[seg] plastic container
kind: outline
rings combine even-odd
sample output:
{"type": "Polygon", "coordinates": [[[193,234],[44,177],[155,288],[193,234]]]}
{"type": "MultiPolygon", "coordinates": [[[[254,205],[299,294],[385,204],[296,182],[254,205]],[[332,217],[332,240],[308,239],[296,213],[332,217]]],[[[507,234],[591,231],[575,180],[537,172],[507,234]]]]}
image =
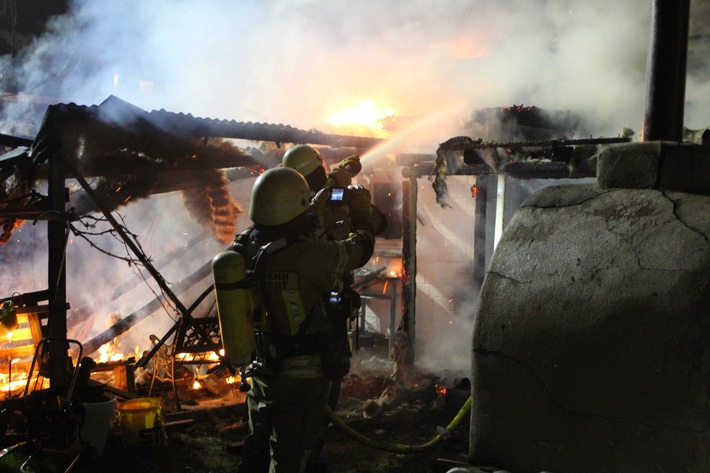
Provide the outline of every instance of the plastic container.
{"type": "Polygon", "coordinates": [[[8,300],[4,302],[0,305],[0,336],[4,336],[8,333],[16,329],[18,325],[18,320],[16,311],[13,302],[8,300]]]}
{"type": "Polygon", "coordinates": [[[93,402],[81,402],[79,403],[83,409],[83,415],[79,425],[77,442],[72,446],[72,450],[79,451],[89,447],[93,447],[98,455],[103,455],[108,435],[116,419],[116,400],[115,396],[104,396],[105,401],[93,402]]]}
{"type": "Polygon", "coordinates": [[[126,446],[141,444],[152,445],[164,445],[166,440],[162,410],[162,398],[137,398],[130,400],[124,401],[119,408],[119,415],[121,430],[121,435],[122,443],[126,446]]]}

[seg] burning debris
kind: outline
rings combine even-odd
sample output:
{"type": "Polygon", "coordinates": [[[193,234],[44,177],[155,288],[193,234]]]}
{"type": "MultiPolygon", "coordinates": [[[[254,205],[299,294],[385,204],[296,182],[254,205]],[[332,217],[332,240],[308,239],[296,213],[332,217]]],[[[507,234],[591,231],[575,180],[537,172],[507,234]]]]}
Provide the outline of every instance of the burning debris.
{"type": "Polygon", "coordinates": [[[237,232],[236,219],[237,215],[242,212],[240,206],[232,200],[228,187],[228,181],[223,171],[213,171],[213,178],[209,180],[204,192],[181,191],[189,214],[199,223],[205,227],[210,229],[217,240],[226,244],[232,241],[237,232]]]}
{"type": "MultiPolygon", "coordinates": [[[[223,138],[274,140],[280,143],[273,153],[281,155],[280,142],[297,139],[336,145],[347,151],[331,150],[324,155],[351,154],[356,147],[378,143],[378,139],[343,137],[303,131],[281,125],[251,124],[204,119],[161,111],[148,113],[115,97],[111,97],[98,106],[85,107],[72,104],[50,105],[35,140],[19,143],[25,146],[3,156],[0,161],[2,241],[7,241],[22,221],[32,217],[36,221],[50,217],[49,199],[33,189],[48,176],[53,160],[64,165],[71,192],[65,215],[67,229],[88,240],[100,220],[90,214],[100,211],[115,233],[135,255],[124,260],[148,269],[160,286],[162,294],[125,318],[114,313],[115,323],[105,331],[85,342],[82,348],[88,356],[98,351],[97,362],[86,355],[82,361],[74,354],[71,364],[83,364],[84,370],[106,374],[114,388],[127,392],[135,391],[134,381],[148,379],[152,384],[166,378],[174,385],[179,381],[174,374],[177,366],[214,366],[219,363],[220,336],[217,324],[208,324],[209,313],[202,318],[191,315],[198,306],[184,307],[175,292],[182,296],[210,275],[209,263],[173,287],[169,287],[129,230],[110,214],[116,209],[157,193],[181,190],[188,212],[196,222],[211,229],[216,241],[227,243],[236,235],[236,216],[242,211],[229,192],[230,176],[245,177],[274,165],[276,160],[269,155],[257,153],[252,157],[223,138]],[[145,377],[155,350],[142,353],[130,347],[127,353],[109,355],[107,351],[118,346],[118,337],[156,311],[165,310],[168,303],[180,314],[175,327],[158,341],[152,341],[154,350],[168,349],[170,375],[163,370],[145,377]],[[251,170],[246,173],[226,173],[229,168],[251,170]],[[69,223],[78,219],[85,228],[69,223]],[[175,340],[166,345],[171,334],[175,340]]],[[[85,306],[72,310],[66,328],[85,340],[95,309],[85,306]]],[[[45,311],[45,319],[34,326],[23,356],[31,356],[37,343],[49,333],[49,311],[45,311]]],[[[18,351],[7,366],[8,381],[19,379],[18,351]]],[[[30,328],[4,336],[13,347],[19,344],[20,332],[30,333],[30,328]]],[[[17,139],[3,135],[2,145],[17,146],[17,139]]],[[[24,304],[21,295],[5,298],[3,302],[24,304]]],[[[41,300],[48,300],[51,291],[43,291],[41,300]]],[[[61,319],[66,310],[53,315],[55,320],[61,319]]],[[[124,296],[117,287],[113,298],[124,296]]]]}
{"type": "Polygon", "coordinates": [[[393,345],[389,354],[392,367],[390,376],[367,376],[353,375],[346,379],[343,386],[342,390],[352,396],[366,397],[365,401],[361,403],[362,414],[366,419],[374,419],[407,403],[422,403],[429,408],[441,408],[450,401],[457,403],[463,403],[471,387],[464,378],[447,379],[446,372],[436,373],[423,373],[415,366],[413,348],[408,335],[404,330],[398,330],[393,338],[393,345]]]}
{"type": "MultiPolygon", "coordinates": [[[[50,107],[37,140],[21,157],[34,163],[40,181],[49,173],[44,158],[59,156],[64,164],[73,189],[69,205],[74,210],[65,215],[69,221],[87,216],[98,209],[120,238],[134,254],[129,263],[143,266],[158,282],[162,294],[125,317],[117,312],[111,314],[116,318],[108,329],[90,339],[88,321],[97,314],[88,306],[72,310],[66,321],[69,329],[81,335],[83,355],[71,353],[69,364],[80,367],[82,382],[98,382],[102,389],[122,398],[144,395],[162,397],[174,403],[176,411],[182,411],[182,406],[244,399],[236,388],[242,380],[220,370],[220,332],[212,317],[210,299],[195,298],[191,290],[202,285],[209,271],[203,267],[174,285],[169,286],[123,223],[111,218],[112,212],[135,201],[141,196],[176,190],[182,192],[193,220],[214,228],[213,236],[223,241],[231,240],[235,232],[232,222],[240,210],[228,194],[228,185],[234,173],[222,171],[224,165],[256,172],[273,164],[238,154],[242,151],[216,139],[200,139],[196,133],[181,135],[171,144],[167,126],[155,127],[151,119],[168,112],[144,113],[113,98],[98,107],[79,107],[72,104],[50,107]],[[176,325],[163,334],[154,333],[150,340],[151,349],[141,352],[131,345],[121,346],[119,337],[151,314],[165,309],[177,312],[176,325]],[[114,116],[126,113],[131,117],[132,127],[120,128],[114,116]],[[160,145],[148,142],[153,132],[157,133],[160,145]],[[181,304],[180,297],[195,300],[191,306],[181,304]],[[220,155],[217,149],[228,149],[220,155]]],[[[401,333],[391,342],[395,345],[392,356],[396,374],[383,385],[374,403],[380,412],[391,411],[410,402],[421,400],[427,404],[440,398],[443,392],[432,377],[419,374],[413,366],[413,355],[406,334],[401,333]]],[[[401,267],[388,267],[382,294],[388,294],[402,271],[401,267]]],[[[339,156],[341,148],[324,152],[325,157],[339,156]]],[[[116,287],[111,298],[122,298],[125,294],[116,287]]],[[[184,116],[180,119],[196,123],[206,122],[184,116]]],[[[33,215],[37,219],[44,212],[43,207],[33,215]]],[[[347,144],[358,143],[358,138],[352,138],[347,144]]],[[[205,294],[212,291],[205,283],[205,294]]],[[[46,324],[39,331],[47,332],[46,324]]]]}
{"type": "Polygon", "coordinates": [[[570,111],[551,110],[543,109],[535,106],[515,105],[507,107],[478,109],[472,112],[471,118],[466,127],[478,136],[485,136],[488,140],[497,141],[505,141],[513,139],[519,141],[529,141],[546,140],[556,136],[567,136],[574,137],[586,134],[584,130],[588,127],[579,115],[570,111]]]}
{"type": "MultiPolygon", "coordinates": [[[[377,138],[365,138],[299,130],[288,126],[197,118],[190,115],[158,111],[147,112],[112,95],[98,106],[81,106],[74,104],[49,105],[36,139],[31,140],[2,135],[1,144],[8,146],[24,145],[0,158],[0,208],[1,242],[6,242],[23,217],[34,218],[41,214],[46,199],[32,190],[39,179],[46,179],[46,161],[51,154],[58,154],[75,163],[77,172],[92,180],[92,190],[109,211],[155,194],[177,191],[183,192],[188,210],[196,221],[212,230],[219,241],[228,241],[227,235],[235,227],[236,215],[241,211],[227,189],[229,169],[240,168],[260,172],[279,163],[282,151],[279,147],[267,154],[252,151],[248,153],[232,144],[228,139],[254,140],[281,144],[285,142],[322,144],[332,147],[325,155],[331,161],[376,145],[382,141],[377,138]]],[[[95,200],[89,197],[84,189],[75,187],[71,191],[70,203],[76,218],[98,211],[95,200]]]]}
{"type": "MultiPolygon", "coordinates": [[[[61,153],[68,159],[76,159],[76,168],[84,177],[94,177],[93,192],[109,211],[154,194],[178,190],[191,194],[191,200],[186,201],[192,216],[206,228],[211,228],[218,240],[225,242],[225,232],[236,230],[236,218],[239,208],[226,187],[226,177],[222,169],[231,160],[233,167],[262,166],[236,147],[218,140],[207,140],[193,133],[178,133],[165,127],[143,111],[114,97],[110,97],[97,107],[82,107],[71,104],[50,106],[29,155],[39,162],[49,153],[61,153]]],[[[85,190],[79,189],[73,193],[70,205],[79,217],[97,211],[95,199],[87,196],[85,190]]]]}
{"type": "Polygon", "coordinates": [[[434,187],[439,205],[447,206],[448,191],[445,178],[449,175],[475,175],[504,174],[525,179],[568,178],[594,177],[596,173],[596,162],[592,159],[601,146],[632,141],[630,137],[624,136],[613,138],[567,138],[583,135],[582,122],[570,112],[547,111],[534,107],[513,106],[513,107],[486,109],[475,112],[472,120],[469,124],[471,131],[487,137],[474,139],[468,136],[453,137],[440,144],[436,154],[434,187]]]}

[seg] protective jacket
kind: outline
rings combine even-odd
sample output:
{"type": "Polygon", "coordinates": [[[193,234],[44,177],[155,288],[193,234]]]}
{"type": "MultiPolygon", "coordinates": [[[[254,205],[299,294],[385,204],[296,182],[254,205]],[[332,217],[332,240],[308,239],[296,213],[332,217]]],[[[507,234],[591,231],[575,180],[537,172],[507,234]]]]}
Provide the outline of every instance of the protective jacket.
{"type": "MultiPolygon", "coordinates": [[[[264,312],[264,317],[256,323],[262,328],[266,341],[263,355],[268,359],[277,360],[284,375],[306,375],[308,370],[290,366],[295,363],[297,367],[312,367],[320,362],[317,356],[332,334],[332,327],[326,313],[324,304],[331,292],[337,291],[343,280],[352,270],[365,264],[372,255],[374,240],[372,234],[366,229],[353,230],[346,240],[327,241],[307,236],[292,239],[282,238],[267,242],[259,230],[252,228],[237,236],[234,249],[242,254],[247,262],[247,267],[255,271],[257,298],[264,312]],[[299,356],[301,360],[289,360],[299,356]],[[313,358],[306,363],[306,357],[313,358]]],[[[309,374],[318,374],[312,369],[309,374]]]]}
{"type": "Polygon", "coordinates": [[[306,468],[311,451],[315,449],[324,419],[324,408],[330,383],[323,376],[321,348],[331,340],[332,328],[324,307],[325,295],[341,282],[344,274],[366,263],[373,253],[374,239],[366,222],[352,232],[347,239],[340,241],[317,240],[311,234],[307,237],[268,239],[257,228],[251,228],[236,237],[234,248],[244,256],[256,279],[257,306],[263,307],[263,319],[255,321],[262,328],[264,336],[261,345],[262,357],[267,358],[267,371],[254,373],[247,399],[250,433],[246,438],[238,473],[259,473],[269,471],[273,473],[302,473],[306,468]]]}

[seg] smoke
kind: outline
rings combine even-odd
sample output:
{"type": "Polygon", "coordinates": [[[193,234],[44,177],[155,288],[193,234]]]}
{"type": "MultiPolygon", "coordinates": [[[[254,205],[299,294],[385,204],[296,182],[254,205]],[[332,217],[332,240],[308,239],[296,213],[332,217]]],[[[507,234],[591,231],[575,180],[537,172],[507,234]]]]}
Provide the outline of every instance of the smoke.
{"type": "MultiPolygon", "coordinates": [[[[367,97],[403,116],[425,116],[437,112],[443,106],[466,104],[470,109],[523,103],[548,108],[571,109],[586,115],[599,133],[617,133],[624,125],[639,129],[642,113],[651,3],[645,0],[619,1],[528,0],[368,1],[361,2],[300,0],[225,2],[210,0],[197,3],[171,0],[108,2],[73,0],[70,14],[52,19],[45,35],[25,50],[15,64],[23,91],[83,104],[96,104],[113,94],[146,109],[161,109],[217,118],[284,123],[308,129],[322,124],[337,112],[367,97]]],[[[688,91],[691,114],[705,111],[707,71],[691,67],[688,91]]],[[[707,15],[707,0],[693,1],[693,16],[707,15]]],[[[694,17],[693,27],[703,28],[706,23],[694,17]]],[[[705,41],[704,32],[690,31],[705,41]]],[[[690,115],[688,122],[700,119],[690,115]]]]}
{"type": "MultiPolygon", "coordinates": [[[[17,58],[0,57],[0,90],[20,89],[23,93],[86,105],[99,104],[112,94],[146,110],[162,109],[205,117],[287,124],[308,130],[328,123],[330,117],[366,98],[402,117],[414,117],[419,124],[445,110],[460,110],[460,114],[428,131],[433,155],[437,144],[452,136],[475,109],[521,104],[572,111],[582,115],[595,135],[614,136],[625,126],[639,131],[642,119],[651,4],[648,0],[446,0],[378,1],[248,0],[239,2],[168,0],[105,2],[73,0],[69,14],[51,19],[46,33],[23,49],[17,58]]],[[[710,98],[710,70],[707,51],[710,0],[692,1],[691,50],[687,90],[686,125],[693,128],[708,127],[707,109],[710,98]]],[[[187,219],[173,218],[186,212],[178,197],[168,195],[159,203],[125,210],[136,218],[128,222],[131,230],[153,240],[156,253],[195,237],[197,231],[187,219]],[[137,222],[149,222],[156,214],[165,217],[152,227],[131,228],[137,222]],[[165,238],[184,236],[176,241],[165,238]]],[[[17,131],[26,136],[38,129],[45,110],[20,104],[3,103],[0,132],[17,131]]],[[[194,271],[216,249],[203,247],[198,263],[174,270],[171,279],[194,271]]],[[[83,263],[80,269],[87,275],[112,271],[103,263],[83,263]]],[[[442,295],[431,293],[432,305],[448,306],[454,290],[442,295]]],[[[449,308],[455,315],[476,301],[456,301],[449,308]]],[[[43,273],[34,269],[31,282],[41,284],[43,273]]],[[[22,254],[16,241],[7,251],[22,254]]],[[[405,134],[398,146],[406,148],[410,138],[405,134]]],[[[427,130],[414,132],[418,144],[427,130]]],[[[109,287],[115,281],[94,280],[109,287]]],[[[44,254],[31,255],[39,262],[44,254]]],[[[31,237],[43,243],[45,236],[31,237]]]]}

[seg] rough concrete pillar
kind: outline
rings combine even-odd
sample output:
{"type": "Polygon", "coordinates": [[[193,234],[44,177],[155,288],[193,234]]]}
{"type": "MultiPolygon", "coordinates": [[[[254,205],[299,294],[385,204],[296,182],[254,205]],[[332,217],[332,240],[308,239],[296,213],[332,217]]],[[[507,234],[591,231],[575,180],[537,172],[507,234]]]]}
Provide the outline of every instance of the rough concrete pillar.
{"type": "Polygon", "coordinates": [[[474,326],[470,460],[473,465],[493,465],[517,473],[548,471],[560,473],[673,472],[698,473],[710,471],[710,222],[710,153],[707,148],[675,143],[651,142],[612,146],[599,155],[598,185],[548,187],[534,194],[518,210],[507,227],[490,264],[481,292],[474,326]]]}

